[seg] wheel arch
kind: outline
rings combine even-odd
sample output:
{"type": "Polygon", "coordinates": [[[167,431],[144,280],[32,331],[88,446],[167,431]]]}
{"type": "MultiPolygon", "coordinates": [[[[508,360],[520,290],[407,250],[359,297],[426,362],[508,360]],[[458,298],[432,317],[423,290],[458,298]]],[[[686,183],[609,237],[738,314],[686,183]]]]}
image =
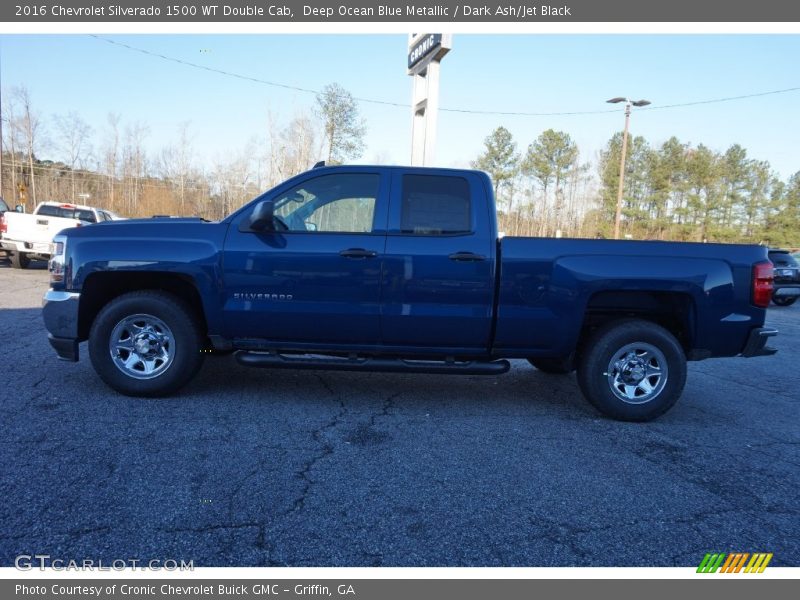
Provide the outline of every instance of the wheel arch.
{"type": "Polygon", "coordinates": [[[671,333],[678,340],[688,358],[692,357],[695,339],[696,317],[697,312],[694,298],[687,292],[627,290],[606,291],[595,292],[588,300],[579,336],[578,352],[594,332],[612,322],[633,319],[649,321],[659,325],[671,333]]]}
{"type": "Polygon", "coordinates": [[[167,292],[184,301],[189,308],[203,331],[208,331],[208,326],[201,297],[196,282],[189,275],[166,272],[139,272],[121,271],[119,272],[98,272],[88,275],[82,286],[78,320],[78,334],[80,340],[87,340],[93,323],[101,309],[114,299],[129,292],[149,290],[167,292]]]}

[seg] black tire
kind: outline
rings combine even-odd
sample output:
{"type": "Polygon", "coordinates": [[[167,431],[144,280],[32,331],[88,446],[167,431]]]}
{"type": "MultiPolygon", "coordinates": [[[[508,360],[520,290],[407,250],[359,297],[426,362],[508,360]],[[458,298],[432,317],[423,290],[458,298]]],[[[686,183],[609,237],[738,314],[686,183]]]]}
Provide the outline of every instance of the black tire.
{"type": "Polygon", "coordinates": [[[205,335],[189,307],[178,297],[159,291],[146,290],[128,293],[114,299],[103,308],[92,323],[88,344],[91,361],[96,372],[107,385],[125,395],[141,397],[160,397],[173,394],[192,379],[203,363],[204,355],[201,351],[204,346],[205,335]],[[149,349],[146,354],[124,349],[123,345],[149,349]],[[112,335],[118,340],[112,352],[112,335]],[[136,346],[140,341],[144,346],[136,346]],[[149,364],[151,372],[146,372],[149,364]]]}
{"type": "Polygon", "coordinates": [[[27,253],[15,251],[16,252],[10,252],[9,255],[12,267],[18,269],[27,269],[29,266],[31,261],[27,253]]]}
{"type": "Polygon", "coordinates": [[[568,374],[575,370],[574,362],[569,358],[529,358],[528,362],[538,370],[548,374],[557,374],[559,375],[568,374]]]}
{"type": "Polygon", "coordinates": [[[789,297],[773,296],[772,300],[775,305],[783,307],[789,306],[795,303],[797,297],[789,297]]]}
{"type": "Polygon", "coordinates": [[[596,331],[584,346],[578,362],[578,383],[586,399],[602,414],[617,420],[640,422],[652,420],[667,412],[678,400],[685,384],[687,370],[685,353],[676,338],[663,327],[648,321],[631,319],[612,322],[596,331]]]}

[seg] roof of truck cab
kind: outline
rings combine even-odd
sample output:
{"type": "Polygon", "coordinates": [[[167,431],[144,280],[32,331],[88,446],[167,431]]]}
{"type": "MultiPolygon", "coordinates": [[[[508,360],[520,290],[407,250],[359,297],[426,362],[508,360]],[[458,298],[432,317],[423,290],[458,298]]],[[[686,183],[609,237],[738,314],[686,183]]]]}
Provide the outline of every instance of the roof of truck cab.
{"type": "Polygon", "coordinates": [[[346,165],[328,165],[312,168],[303,173],[316,172],[322,172],[330,170],[362,170],[366,169],[399,170],[416,170],[436,172],[442,172],[457,173],[470,172],[484,174],[485,172],[480,170],[467,168],[435,167],[408,165],[387,165],[365,164],[348,164],[346,165]]]}

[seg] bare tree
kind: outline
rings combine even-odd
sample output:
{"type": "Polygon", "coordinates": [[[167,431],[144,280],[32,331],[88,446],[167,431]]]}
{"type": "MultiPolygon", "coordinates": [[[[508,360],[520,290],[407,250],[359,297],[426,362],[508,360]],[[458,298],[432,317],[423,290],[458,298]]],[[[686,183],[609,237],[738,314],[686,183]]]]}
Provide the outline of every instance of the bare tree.
{"type": "Polygon", "coordinates": [[[18,118],[18,127],[22,135],[27,156],[29,175],[30,202],[25,201],[29,209],[36,207],[36,191],[34,165],[35,150],[37,149],[38,135],[40,133],[41,123],[39,116],[34,112],[30,93],[26,87],[22,86],[14,89],[14,96],[19,105],[20,110],[20,114],[18,118]]]}
{"type": "Polygon", "coordinates": [[[179,125],[179,132],[177,146],[175,156],[175,166],[177,174],[177,180],[181,214],[186,214],[186,203],[187,185],[191,177],[193,158],[193,153],[191,145],[192,139],[189,132],[190,122],[186,121],[179,125]]]}
{"type": "Polygon", "coordinates": [[[177,186],[179,209],[180,215],[185,215],[187,211],[187,199],[193,172],[193,161],[192,138],[189,132],[190,122],[186,121],[179,124],[178,129],[178,137],[175,144],[167,147],[162,152],[160,162],[160,170],[163,177],[177,186]]]}
{"type": "Polygon", "coordinates": [[[316,160],[315,151],[317,132],[313,122],[308,116],[301,114],[294,118],[282,131],[279,138],[280,150],[281,150],[282,176],[286,177],[294,175],[310,168],[316,160]]]}
{"type": "Polygon", "coordinates": [[[252,173],[252,163],[254,154],[255,140],[249,140],[242,150],[236,155],[230,156],[226,154],[226,159],[218,158],[213,167],[211,175],[211,189],[219,201],[216,205],[211,207],[213,218],[217,219],[223,217],[244,204],[248,200],[255,196],[260,191],[256,188],[252,173]]]}
{"type": "Polygon", "coordinates": [[[17,182],[17,150],[21,145],[19,138],[19,127],[18,118],[16,114],[16,106],[12,98],[5,101],[3,107],[3,117],[8,125],[3,132],[5,145],[9,150],[11,181],[11,187],[12,193],[10,197],[9,204],[13,205],[17,204],[18,193],[17,182]]]}
{"type": "Polygon", "coordinates": [[[115,195],[116,182],[118,170],[120,137],[119,129],[120,115],[113,113],[109,113],[107,117],[107,126],[102,154],[102,168],[106,176],[107,186],[108,206],[113,209],[119,209],[115,195]]]}
{"type": "Polygon", "coordinates": [[[56,115],[55,120],[60,150],[64,153],[71,171],[70,176],[73,201],[77,195],[75,172],[78,167],[83,167],[89,152],[89,137],[93,129],[81,117],[76,111],[61,115],[56,115]]]}
{"type": "Polygon", "coordinates": [[[322,119],[327,147],[327,161],[340,161],[361,156],[364,145],[363,139],[366,132],[366,126],[359,114],[358,105],[352,94],[335,82],[326,86],[317,97],[317,114],[322,119]]]}
{"type": "Polygon", "coordinates": [[[125,134],[125,141],[122,154],[123,195],[126,208],[129,214],[133,214],[137,207],[143,187],[143,181],[147,173],[147,160],[144,142],[150,129],[140,121],[126,127],[125,134]]]}

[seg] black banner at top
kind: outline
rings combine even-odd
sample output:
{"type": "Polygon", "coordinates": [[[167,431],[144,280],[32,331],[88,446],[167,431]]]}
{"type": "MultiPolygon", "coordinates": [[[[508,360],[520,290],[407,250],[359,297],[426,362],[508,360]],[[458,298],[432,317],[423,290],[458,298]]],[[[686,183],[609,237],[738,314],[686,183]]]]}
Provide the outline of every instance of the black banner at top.
{"type": "Polygon", "coordinates": [[[391,0],[285,0],[278,2],[251,0],[47,0],[36,1],[19,0],[0,5],[0,16],[3,22],[271,22],[455,22],[460,23],[483,22],[565,23],[594,22],[800,22],[800,2],[783,0],[674,0],[656,2],[636,0],[554,0],[550,3],[513,0],[465,3],[461,0],[423,0],[406,2],[391,0]]]}

